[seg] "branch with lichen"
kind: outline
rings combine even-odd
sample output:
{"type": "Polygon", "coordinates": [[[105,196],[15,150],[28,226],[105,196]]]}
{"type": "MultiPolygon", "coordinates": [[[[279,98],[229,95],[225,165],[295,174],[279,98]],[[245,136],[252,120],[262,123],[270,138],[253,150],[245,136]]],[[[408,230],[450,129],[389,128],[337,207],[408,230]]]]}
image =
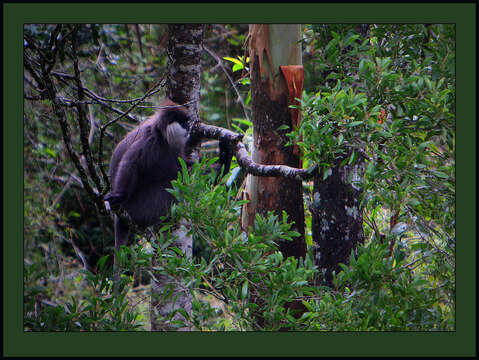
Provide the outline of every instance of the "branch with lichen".
{"type": "Polygon", "coordinates": [[[222,139],[229,142],[239,165],[246,172],[255,176],[269,177],[282,177],[291,178],[299,180],[304,180],[312,178],[318,169],[318,164],[306,169],[295,168],[284,165],[268,165],[258,164],[253,161],[249,155],[244,144],[240,141],[243,139],[243,135],[234,132],[220,127],[205,124],[201,123],[197,123],[192,129],[190,137],[190,141],[188,145],[193,144],[203,138],[222,139]]]}

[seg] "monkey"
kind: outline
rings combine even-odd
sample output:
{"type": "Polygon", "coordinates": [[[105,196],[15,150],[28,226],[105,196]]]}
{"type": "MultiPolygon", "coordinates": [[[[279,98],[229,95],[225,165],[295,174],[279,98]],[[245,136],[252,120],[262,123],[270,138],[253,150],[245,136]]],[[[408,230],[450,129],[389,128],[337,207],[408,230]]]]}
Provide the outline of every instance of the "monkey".
{"type": "MultiPolygon", "coordinates": [[[[189,167],[199,158],[195,154],[190,152],[187,146],[190,132],[187,112],[185,108],[168,99],[162,102],[159,110],[153,115],[125,136],[115,148],[111,158],[109,174],[111,178],[112,190],[103,199],[111,206],[119,206],[127,212],[133,222],[141,228],[161,224],[161,218],[168,215],[174,198],[166,189],[171,187],[171,182],[176,179],[180,166],[178,158],[182,158],[189,167]]],[[[212,170],[217,171],[217,179],[228,172],[231,164],[232,153],[228,140],[221,139],[219,143],[220,150],[219,163],[215,164],[212,170]]],[[[114,231],[115,235],[115,250],[118,251],[121,245],[127,245],[129,229],[127,224],[115,215],[114,231]]]]}

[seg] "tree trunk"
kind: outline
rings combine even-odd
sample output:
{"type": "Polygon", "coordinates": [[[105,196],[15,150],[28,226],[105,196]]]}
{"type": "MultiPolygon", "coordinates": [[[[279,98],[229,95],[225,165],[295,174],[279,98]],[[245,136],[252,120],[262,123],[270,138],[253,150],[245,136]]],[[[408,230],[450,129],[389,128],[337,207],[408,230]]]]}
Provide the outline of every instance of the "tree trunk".
{"type": "Polygon", "coordinates": [[[196,123],[199,118],[199,106],[201,79],[201,65],[202,45],[204,26],[203,24],[172,24],[168,26],[169,43],[168,44],[168,53],[172,62],[167,85],[167,96],[176,103],[184,105],[187,107],[191,121],[196,123]]]}
{"type": "MultiPolygon", "coordinates": [[[[294,98],[301,96],[303,78],[300,41],[301,36],[300,25],[295,24],[281,25],[255,24],[250,26],[249,32],[250,40],[250,61],[253,123],[253,140],[252,158],[256,163],[265,164],[280,164],[295,167],[300,167],[300,156],[294,147],[286,147],[287,139],[285,135],[289,130],[277,130],[282,125],[295,126],[300,119],[297,113],[287,107],[294,102],[294,98]]],[[[281,252],[286,256],[304,257],[306,253],[303,200],[301,180],[290,179],[281,177],[260,177],[249,175],[247,181],[245,196],[250,201],[243,209],[242,221],[244,230],[253,225],[255,214],[265,215],[269,210],[281,215],[283,209],[288,214],[289,221],[294,221],[294,230],[302,235],[292,242],[286,241],[279,244],[281,252]]]]}
{"type": "MultiPolygon", "coordinates": [[[[191,122],[198,122],[201,67],[200,62],[202,50],[202,41],[204,25],[200,24],[173,24],[168,26],[169,39],[168,50],[172,62],[167,85],[167,96],[174,102],[185,105],[189,112],[191,122]]],[[[177,279],[165,274],[158,274],[151,281],[151,293],[152,291],[150,310],[152,331],[162,331],[175,330],[171,323],[168,319],[169,315],[177,309],[181,308],[191,315],[192,303],[191,294],[183,285],[182,279],[177,279]],[[163,296],[169,294],[171,296],[163,296]]],[[[186,236],[188,224],[185,220],[172,235],[178,237],[172,246],[177,247],[188,257],[192,258],[192,236],[186,236]]],[[[184,320],[182,315],[178,311],[171,320],[184,320]]],[[[156,254],[156,258],[153,262],[153,266],[159,263],[158,258],[162,254],[156,254]]],[[[191,327],[185,326],[176,330],[189,331],[191,327]]]]}
{"type": "Polygon", "coordinates": [[[351,250],[356,248],[359,243],[364,241],[362,209],[359,208],[359,197],[362,190],[355,184],[350,181],[358,180],[361,172],[361,164],[340,166],[341,158],[333,168],[327,180],[322,180],[322,175],[316,175],[314,179],[313,192],[313,200],[310,208],[312,215],[312,235],[314,246],[314,256],[315,262],[323,272],[323,276],[319,283],[332,286],[332,272],[340,270],[339,263],[349,264],[351,250]]]}
{"type": "MultiPolygon", "coordinates": [[[[332,273],[340,271],[339,263],[349,264],[351,250],[355,251],[358,244],[364,242],[362,210],[359,206],[359,198],[362,192],[360,186],[351,182],[359,180],[364,170],[364,160],[360,157],[353,166],[346,165],[341,168],[340,164],[345,158],[338,159],[335,166],[331,169],[331,174],[324,182],[321,175],[315,175],[313,189],[313,200],[310,208],[312,215],[312,236],[314,248],[314,262],[322,271],[322,278],[317,280],[318,284],[333,286],[333,278],[332,273]]],[[[363,37],[367,37],[369,32],[369,24],[359,24],[356,29],[363,37]]]]}
{"type": "MultiPolygon", "coordinates": [[[[179,309],[183,309],[191,316],[192,304],[191,295],[184,283],[183,279],[176,277],[157,271],[151,281],[151,294],[150,309],[151,331],[187,331],[191,330],[189,326],[179,327],[174,327],[171,321],[183,321],[188,322],[179,311],[172,316],[173,312],[179,309]]],[[[170,246],[180,248],[187,258],[192,258],[192,237],[187,235],[189,224],[184,222],[174,231],[170,235],[178,238],[170,246]]],[[[158,267],[161,269],[162,260],[158,258],[161,254],[154,254],[152,265],[153,268],[158,267]]]]}

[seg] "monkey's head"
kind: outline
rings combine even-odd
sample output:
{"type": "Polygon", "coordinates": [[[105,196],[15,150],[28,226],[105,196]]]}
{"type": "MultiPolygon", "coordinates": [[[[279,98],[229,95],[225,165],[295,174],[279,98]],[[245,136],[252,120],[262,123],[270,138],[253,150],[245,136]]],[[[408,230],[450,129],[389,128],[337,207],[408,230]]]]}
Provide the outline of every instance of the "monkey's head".
{"type": "Polygon", "coordinates": [[[180,112],[176,111],[171,111],[167,113],[167,124],[166,128],[165,137],[170,149],[176,152],[181,155],[185,154],[184,153],[185,147],[188,137],[189,131],[188,123],[188,119],[185,113],[180,112]]]}

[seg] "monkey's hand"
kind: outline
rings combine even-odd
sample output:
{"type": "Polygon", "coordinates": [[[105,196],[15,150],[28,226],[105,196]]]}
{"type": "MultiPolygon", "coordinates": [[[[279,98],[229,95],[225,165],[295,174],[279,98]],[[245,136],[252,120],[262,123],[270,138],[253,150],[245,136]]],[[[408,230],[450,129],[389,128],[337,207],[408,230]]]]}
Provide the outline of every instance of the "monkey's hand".
{"type": "Polygon", "coordinates": [[[126,195],[123,193],[114,192],[110,192],[104,197],[104,201],[108,203],[110,207],[117,207],[126,199],[126,195]]]}
{"type": "Polygon", "coordinates": [[[215,179],[215,184],[217,184],[221,178],[228,173],[230,169],[233,152],[229,141],[225,139],[221,138],[219,141],[219,162],[212,165],[211,168],[218,173],[215,179]]]}
{"type": "Polygon", "coordinates": [[[219,157],[220,167],[222,164],[223,168],[223,175],[224,175],[229,172],[230,167],[233,154],[233,153],[230,142],[228,140],[221,138],[219,141],[219,157]]]}

